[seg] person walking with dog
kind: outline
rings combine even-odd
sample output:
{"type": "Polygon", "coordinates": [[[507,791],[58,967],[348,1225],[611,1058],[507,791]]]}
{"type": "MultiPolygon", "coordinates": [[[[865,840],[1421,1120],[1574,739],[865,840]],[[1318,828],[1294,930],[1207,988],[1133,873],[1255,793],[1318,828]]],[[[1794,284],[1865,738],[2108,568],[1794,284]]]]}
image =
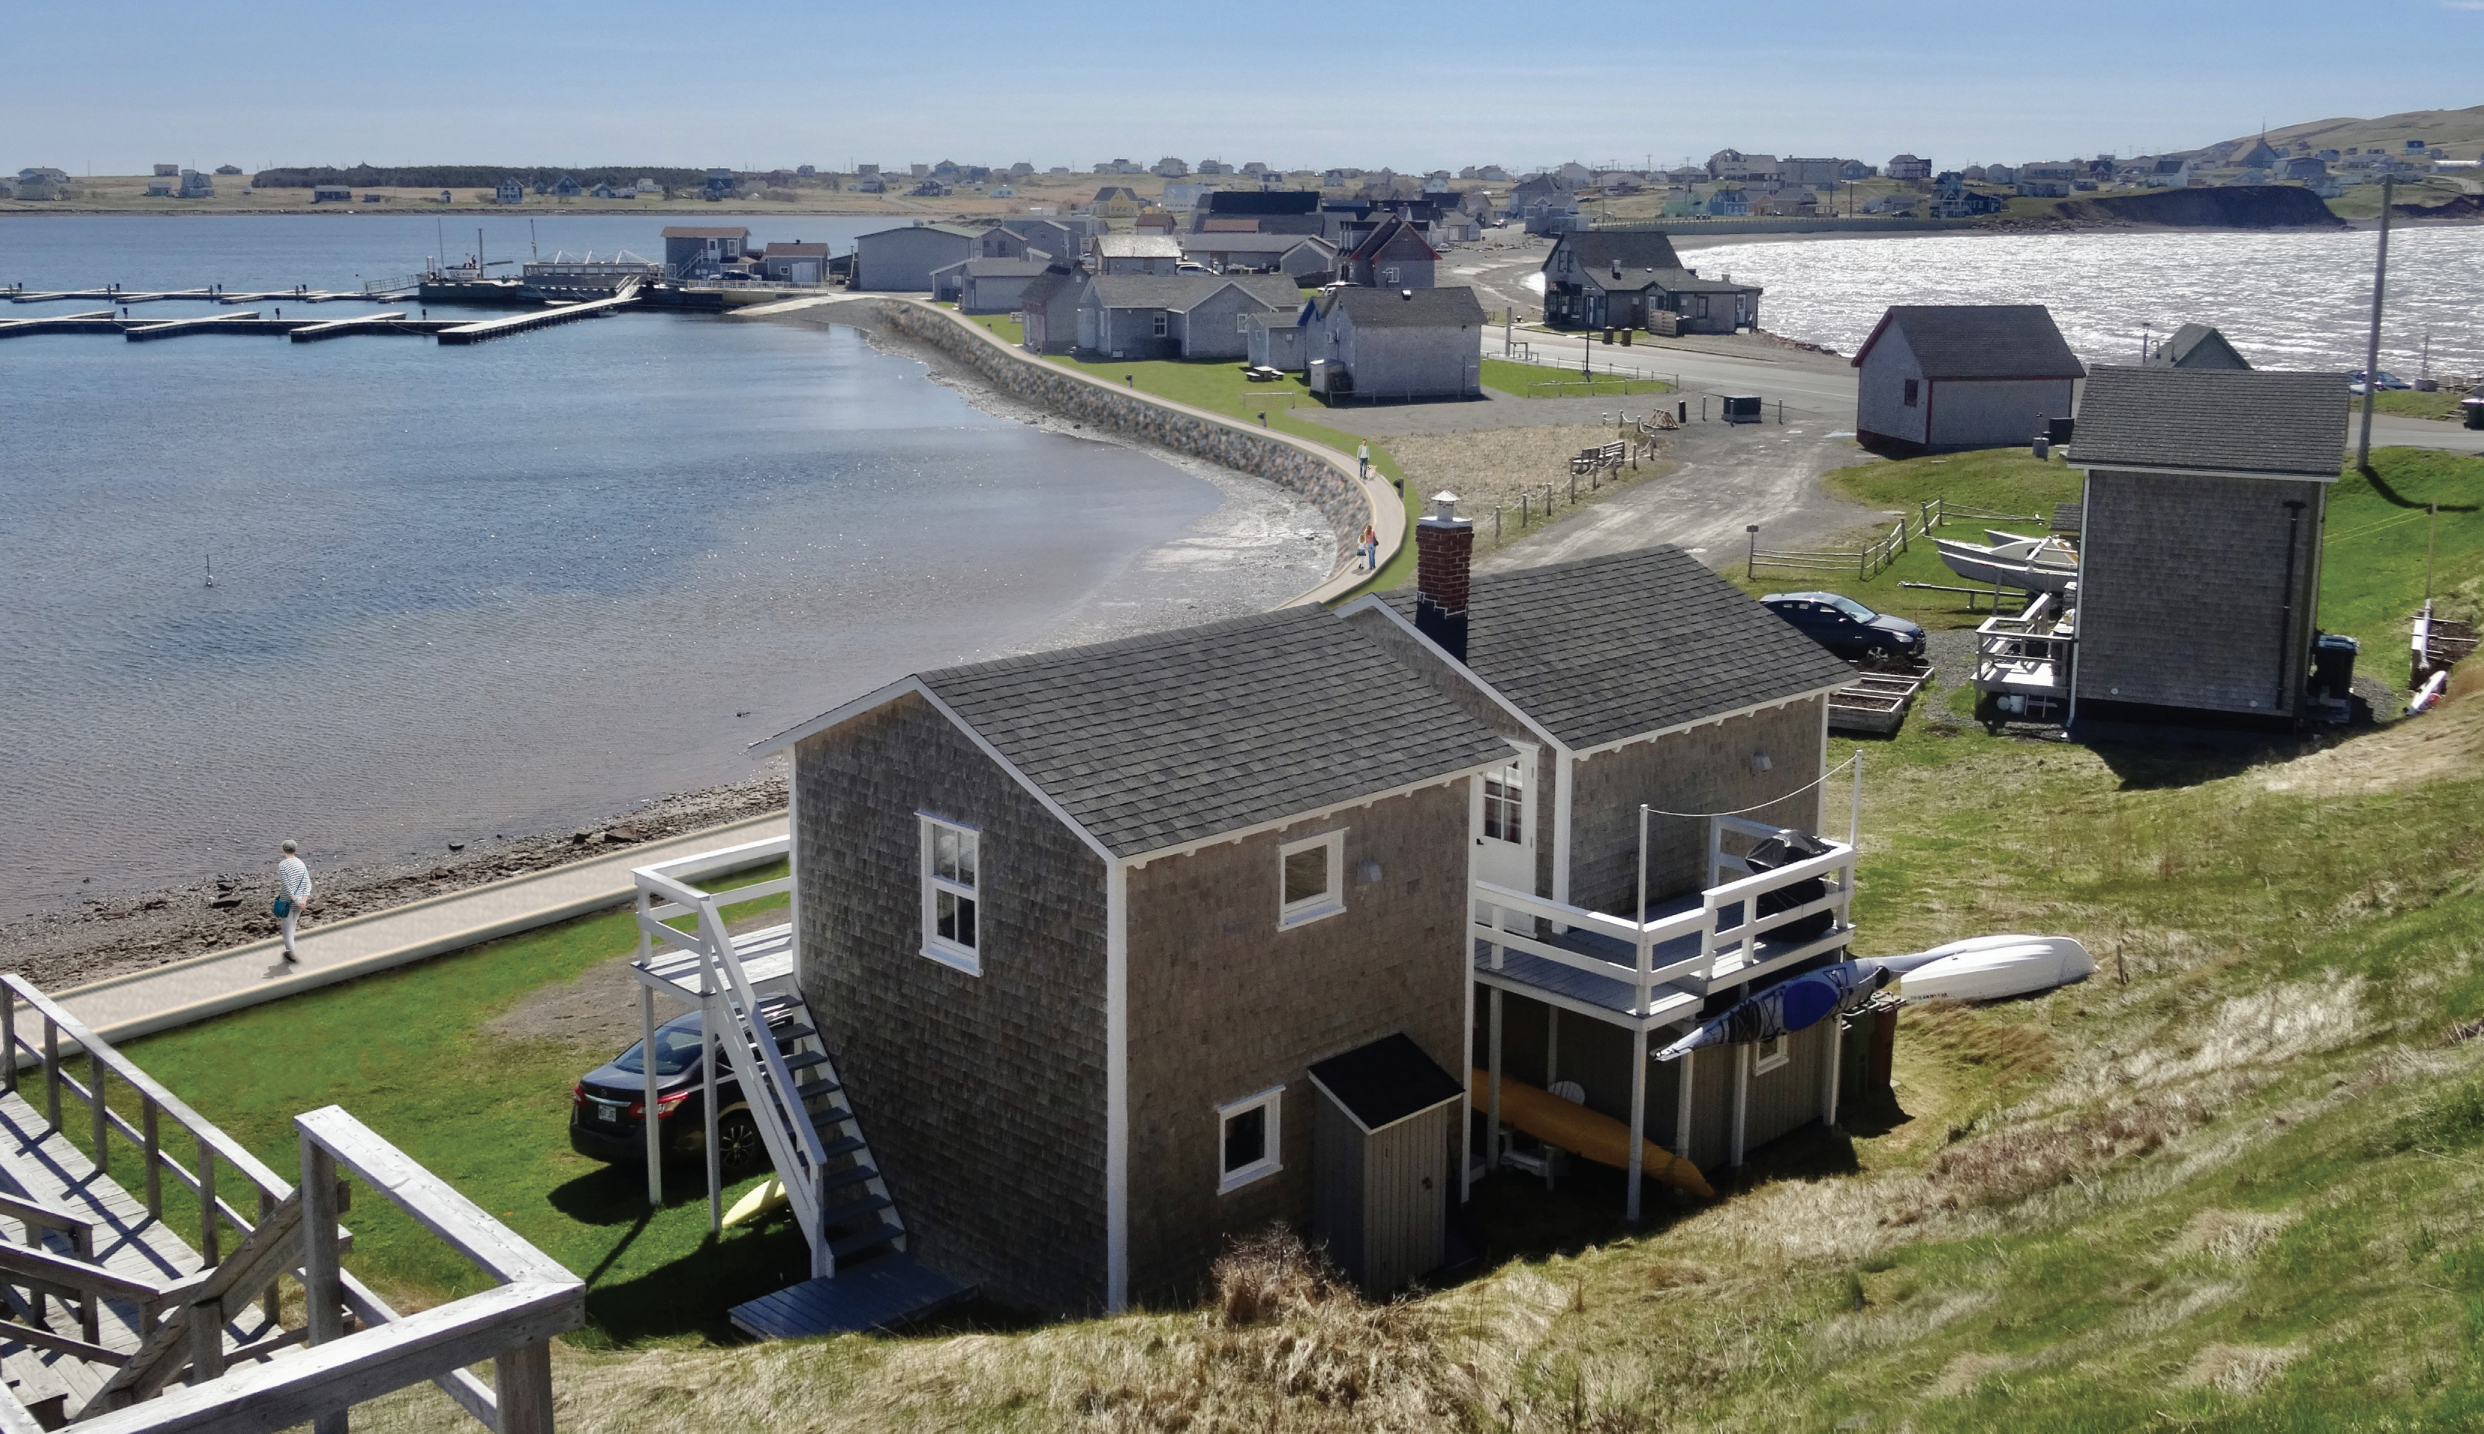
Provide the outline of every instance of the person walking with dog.
{"type": "Polygon", "coordinates": [[[297,842],[289,839],[281,842],[282,858],[276,867],[281,892],[274,904],[274,914],[280,918],[284,961],[291,964],[298,961],[295,941],[297,921],[313,894],[313,884],[306,865],[299,855],[297,842]]]}

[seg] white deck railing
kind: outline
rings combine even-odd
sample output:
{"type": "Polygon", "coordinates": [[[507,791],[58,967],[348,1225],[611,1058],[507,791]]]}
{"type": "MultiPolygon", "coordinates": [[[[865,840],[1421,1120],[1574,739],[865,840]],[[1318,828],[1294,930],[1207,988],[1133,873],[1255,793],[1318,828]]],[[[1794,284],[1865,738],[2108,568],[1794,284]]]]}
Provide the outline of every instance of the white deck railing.
{"type": "Polygon", "coordinates": [[[2023,614],[2013,617],[1994,615],[1977,627],[1978,654],[1972,685],[1981,692],[2038,697],[2067,697],[2076,642],[2074,623],[2051,611],[2056,601],[2050,594],[2038,597],[2023,614]]]}
{"type": "Polygon", "coordinates": [[[1824,911],[1833,913],[1836,930],[1848,929],[1855,856],[1854,845],[1822,839],[1829,852],[1770,871],[1753,873],[1744,857],[1725,849],[1728,833],[1756,840],[1774,835],[1779,828],[1734,817],[1710,818],[1708,881],[1697,906],[1646,922],[1593,911],[1479,880],[1472,883],[1471,936],[1487,946],[1487,969],[1499,970],[1509,949],[1630,985],[1634,989],[1633,1014],[1647,1014],[1659,989],[1679,984],[1688,994],[1703,995],[1718,980],[1737,981],[1762,962],[1758,943],[1765,935],[1824,911]],[[1628,945],[1635,956],[1627,965],[1509,928],[1512,916],[1551,923],[1557,931],[1581,930],[1628,945]],[[1816,879],[1830,883],[1824,897],[1760,916],[1757,904],[1764,895],[1816,879]],[[1697,937],[1697,951],[1659,963],[1656,949],[1683,937],[1697,937]],[[1724,925],[1724,912],[1739,908],[1739,918],[1724,925]]]}

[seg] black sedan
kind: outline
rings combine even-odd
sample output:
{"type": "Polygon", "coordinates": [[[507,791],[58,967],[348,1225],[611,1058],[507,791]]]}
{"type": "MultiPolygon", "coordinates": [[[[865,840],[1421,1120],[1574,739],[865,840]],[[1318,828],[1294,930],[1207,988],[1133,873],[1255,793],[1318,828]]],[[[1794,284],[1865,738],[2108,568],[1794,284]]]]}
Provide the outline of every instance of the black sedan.
{"type": "Polygon", "coordinates": [[[1855,662],[1910,664],[1922,655],[1925,645],[1924,629],[1912,621],[1878,613],[1856,600],[1834,593],[1816,591],[1765,595],[1761,600],[1769,609],[1840,658],[1855,662]]]}
{"type": "MultiPolygon", "coordinates": [[[[644,1041],[590,1072],[573,1087],[569,1142],[575,1152],[613,1164],[642,1164],[645,1158],[644,1041]]],[[[667,1158],[703,1157],[705,1136],[701,1014],[692,1011],[659,1027],[655,1036],[656,1109],[661,1149],[667,1158]]],[[[748,1173],[766,1164],[767,1156],[758,1127],[742,1097],[729,1060],[717,1052],[717,1140],[723,1170],[728,1176],[748,1173]]]]}

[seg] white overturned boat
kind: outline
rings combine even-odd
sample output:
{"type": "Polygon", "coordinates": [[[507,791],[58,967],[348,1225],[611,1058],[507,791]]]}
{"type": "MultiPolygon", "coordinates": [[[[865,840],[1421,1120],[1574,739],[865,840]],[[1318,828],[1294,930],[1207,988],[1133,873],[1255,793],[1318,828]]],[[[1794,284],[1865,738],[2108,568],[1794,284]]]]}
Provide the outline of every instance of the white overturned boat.
{"type": "Polygon", "coordinates": [[[2093,958],[2075,938],[2019,934],[1972,938],[1923,953],[1866,961],[1900,973],[1899,994],[1908,1001],[1939,999],[1992,1000],[2024,995],[2083,980],[2095,971],[2093,958]]]}
{"type": "Polygon", "coordinates": [[[1953,573],[1971,582],[2015,587],[2030,592],[2064,595],[2077,579],[2077,553],[2065,540],[2049,537],[2024,537],[1997,530],[1985,530],[1986,545],[1936,537],[1934,541],[1941,558],[1953,573]]]}

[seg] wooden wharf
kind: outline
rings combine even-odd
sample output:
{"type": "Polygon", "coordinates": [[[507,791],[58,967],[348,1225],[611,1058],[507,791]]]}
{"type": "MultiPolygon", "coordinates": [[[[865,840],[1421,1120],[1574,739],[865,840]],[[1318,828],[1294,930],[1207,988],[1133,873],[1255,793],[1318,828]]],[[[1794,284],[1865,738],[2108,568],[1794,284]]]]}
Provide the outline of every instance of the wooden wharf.
{"type": "Polygon", "coordinates": [[[358,333],[410,332],[421,333],[421,328],[405,329],[409,317],[403,310],[386,313],[311,323],[291,330],[289,337],[295,343],[311,342],[358,333]]]}
{"type": "Polygon", "coordinates": [[[59,315],[19,320],[0,320],[0,338],[45,334],[119,331],[121,324],[111,309],[67,315],[59,315]]]}
{"type": "Polygon", "coordinates": [[[124,339],[133,342],[145,341],[191,333],[214,332],[251,332],[237,326],[240,322],[258,319],[260,315],[254,310],[245,310],[234,314],[127,325],[123,328],[124,339]]]}
{"type": "Polygon", "coordinates": [[[537,311],[460,325],[439,331],[437,337],[440,344],[472,344],[490,339],[611,313],[636,302],[639,286],[636,280],[626,282],[609,298],[556,306],[537,311]]]}

